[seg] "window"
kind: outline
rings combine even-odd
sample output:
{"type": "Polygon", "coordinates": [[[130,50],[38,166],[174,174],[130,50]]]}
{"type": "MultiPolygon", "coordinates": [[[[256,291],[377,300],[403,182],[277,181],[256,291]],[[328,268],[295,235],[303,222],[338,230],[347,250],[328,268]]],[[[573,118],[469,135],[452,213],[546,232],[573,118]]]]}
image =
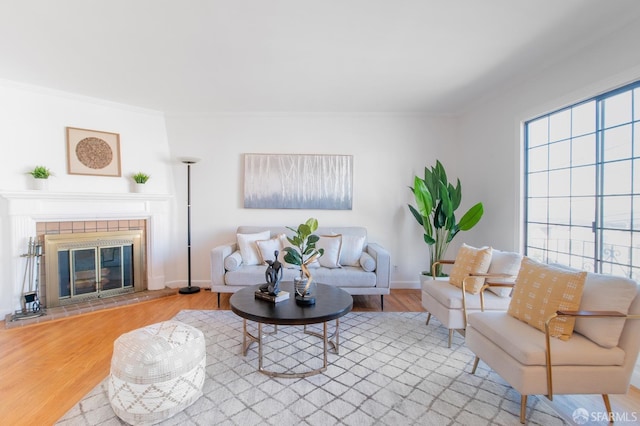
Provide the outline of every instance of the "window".
{"type": "Polygon", "coordinates": [[[525,122],[525,251],[528,256],[543,262],[556,262],[591,271],[629,277],[640,281],[640,81],[630,85],[525,122]]]}

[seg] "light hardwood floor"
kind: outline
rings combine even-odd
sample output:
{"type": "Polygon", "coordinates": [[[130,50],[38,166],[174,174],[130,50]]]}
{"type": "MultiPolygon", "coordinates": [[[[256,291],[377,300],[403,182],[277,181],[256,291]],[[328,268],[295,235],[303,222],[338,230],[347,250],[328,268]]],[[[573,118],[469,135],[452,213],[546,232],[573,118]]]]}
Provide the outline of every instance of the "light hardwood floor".
{"type": "MultiPolygon", "coordinates": [[[[0,321],[0,425],[52,425],[85,395],[108,375],[113,345],[116,338],[127,331],[172,318],[182,309],[229,309],[229,295],[222,295],[220,308],[217,307],[216,294],[206,291],[191,295],[175,295],[140,303],[20,328],[4,329],[4,323],[0,321]]],[[[419,290],[392,290],[392,295],[385,296],[384,311],[422,311],[419,290]]],[[[554,407],[570,418],[574,408],[581,407],[596,411],[602,410],[600,397],[563,397],[554,397],[554,407]]],[[[627,412],[640,411],[640,392],[633,388],[628,396],[611,396],[613,408],[627,412]]],[[[376,296],[354,296],[354,311],[380,311],[380,298],[376,296]]]]}

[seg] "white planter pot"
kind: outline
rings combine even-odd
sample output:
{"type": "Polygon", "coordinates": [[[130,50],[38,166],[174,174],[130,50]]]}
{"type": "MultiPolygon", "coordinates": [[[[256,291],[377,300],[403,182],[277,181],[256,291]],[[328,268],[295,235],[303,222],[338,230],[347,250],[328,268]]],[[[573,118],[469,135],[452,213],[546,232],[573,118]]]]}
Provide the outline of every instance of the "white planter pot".
{"type": "Polygon", "coordinates": [[[38,190],[47,191],[49,187],[49,183],[48,179],[36,178],[34,178],[33,181],[34,189],[38,190]]]}
{"type": "Polygon", "coordinates": [[[133,192],[138,193],[146,193],[148,187],[146,183],[142,184],[143,183],[134,183],[133,186],[133,192]]]}

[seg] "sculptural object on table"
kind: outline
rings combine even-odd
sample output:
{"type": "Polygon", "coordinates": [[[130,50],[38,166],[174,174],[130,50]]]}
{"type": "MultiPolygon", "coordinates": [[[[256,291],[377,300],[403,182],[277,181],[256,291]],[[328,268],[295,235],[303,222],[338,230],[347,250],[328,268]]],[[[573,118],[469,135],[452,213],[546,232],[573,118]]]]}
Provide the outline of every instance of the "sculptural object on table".
{"type": "Polygon", "coordinates": [[[279,284],[283,277],[283,271],[282,264],[278,260],[279,251],[275,250],[274,253],[274,261],[266,260],[268,266],[265,272],[265,276],[266,284],[260,286],[260,292],[267,292],[272,295],[276,295],[280,292],[279,284]]]}

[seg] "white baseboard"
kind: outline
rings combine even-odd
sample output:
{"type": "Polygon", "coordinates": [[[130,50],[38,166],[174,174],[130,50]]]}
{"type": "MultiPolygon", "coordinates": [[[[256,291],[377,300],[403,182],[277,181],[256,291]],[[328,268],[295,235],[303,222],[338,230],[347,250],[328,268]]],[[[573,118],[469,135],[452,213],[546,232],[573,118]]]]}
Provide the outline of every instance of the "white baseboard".
{"type": "Polygon", "coordinates": [[[420,289],[420,282],[418,281],[391,281],[390,284],[390,288],[393,289],[420,289]]]}

